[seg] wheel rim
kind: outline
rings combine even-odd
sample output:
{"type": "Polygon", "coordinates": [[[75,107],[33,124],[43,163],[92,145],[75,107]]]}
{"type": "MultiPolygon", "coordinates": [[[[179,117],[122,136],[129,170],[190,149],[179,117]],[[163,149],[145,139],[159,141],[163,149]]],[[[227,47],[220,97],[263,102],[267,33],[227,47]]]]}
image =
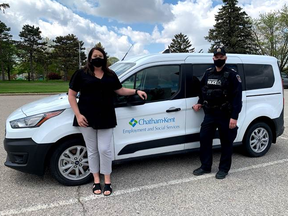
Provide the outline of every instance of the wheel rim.
{"type": "Polygon", "coordinates": [[[79,145],[75,146],[73,146],[67,149],[63,152],[59,158],[58,164],[58,168],[61,174],[66,178],[72,180],[80,180],[86,178],[90,173],[88,161],[88,157],[86,147],[79,145]]]}
{"type": "Polygon", "coordinates": [[[267,147],[269,144],[269,135],[268,131],[264,128],[260,127],[260,128],[255,129],[252,133],[250,137],[250,146],[252,150],[256,153],[260,153],[264,151],[267,147]]]}

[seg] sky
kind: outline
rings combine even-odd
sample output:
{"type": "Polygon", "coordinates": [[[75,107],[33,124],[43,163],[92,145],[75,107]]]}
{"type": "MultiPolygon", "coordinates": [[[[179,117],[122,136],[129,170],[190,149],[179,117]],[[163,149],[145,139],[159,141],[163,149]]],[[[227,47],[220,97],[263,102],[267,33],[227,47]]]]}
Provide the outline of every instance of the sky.
{"type": "MultiPolygon", "coordinates": [[[[183,33],[187,35],[196,52],[200,51],[207,52],[211,44],[204,39],[215,23],[215,16],[223,4],[222,0],[110,0],[0,0],[0,3],[7,3],[11,6],[4,13],[0,11],[0,20],[10,27],[14,40],[19,40],[19,33],[22,29],[23,25],[27,24],[36,26],[40,28],[42,37],[52,40],[59,36],[64,36],[70,34],[74,34],[78,39],[83,41],[86,53],[97,43],[101,42],[109,56],[113,56],[122,59],[126,52],[131,48],[126,58],[138,55],[153,53],[160,53],[168,47],[172,40],[175,34],[183,33]]],[[[238,0],[238,5],[252,18],[259,18],[259,14],[280,10],[288,0],[238,0]]]]}

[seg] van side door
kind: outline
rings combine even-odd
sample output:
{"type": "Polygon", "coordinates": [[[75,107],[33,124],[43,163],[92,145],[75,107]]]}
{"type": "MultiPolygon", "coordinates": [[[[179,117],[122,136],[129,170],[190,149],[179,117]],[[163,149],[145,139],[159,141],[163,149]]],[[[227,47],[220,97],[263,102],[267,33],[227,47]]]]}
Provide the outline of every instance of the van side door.
{"type": "Polygon", "coordinates": [[[181,65],[177,64],[147,65],[134,72],[122,82],[123,87],[130,88],[134,88],[145,91],[148,97],[144,105],[133,105],[129,104],[129,96],[127,102],[127,98],[119,95],[116,104],[116,115],[118,124],[114,130],[114,146],[115,160],[120,159],[164,153],[182,150],[184,149],[185,121],[185,109],[186,107],[184,95],[184,89],[181,65]]]}
{"type": "MultiPolygon", "coordinates": [[[[187,64],[186,82],[186,106],[187,104],[186,111],[186,137],[187,141],[185,145],[185,149],[191,149],[200,147],[200,130],[201,124],[204,118],[204,113],[202,108],[199,112],[195,112],[191,107],[198,102],[199,96],[198,98],[199,92],[194,88],[199,88],[197,81],[198,79],[199,83],[201,79],[207,69],[214,66],[212,59],[212,54],[210,57],[206,57],[206,56],[201,59],[187,58],[185,62],[192,64],[187,64]]],[[[226,63],[228,67],[237,71],[242,78],[243,71],[241,66],[241,60],[237,57],[232,56],[228,56],[227,62],[226,63]]],[[[242,99],[243,103],[242,110],[239,116],[237,124],[239,128],[243,123],[245,118],[246,104],[246,98],[245,91],[242,91],[242,99]]],[[[217,137],[217,132],[213,141],[213,145],[219,145],[220,141],[217,137]]],[[[236,138],[235,141],[236,142],[240,140],[236,138]]]]}

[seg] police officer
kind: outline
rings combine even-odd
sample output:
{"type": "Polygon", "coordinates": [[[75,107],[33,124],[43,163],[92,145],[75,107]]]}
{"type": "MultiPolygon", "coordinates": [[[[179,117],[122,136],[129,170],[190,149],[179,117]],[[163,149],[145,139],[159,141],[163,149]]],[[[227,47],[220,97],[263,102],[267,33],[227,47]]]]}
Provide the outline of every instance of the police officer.
{"type": "Polygon", "coordinates": [[[224,179],[228,173],[231,167],[232,151],[233,142],[237,134],[237,119],[242,107],[242,90],[241,79],[237,72],[231,69],[225,65],[227,58],[225,50],[223,46],[216,46],[213,58],[215,67],[207,69],[201,81],[201,93],[197,104],[192,107],[195,111],[199,111],[202,107],[204,110],[205,116],[201,125],[200,136],[200,153],[201,167],[200,167],[192,172],[196,176],[211,172],[212,160],[212,144],[216,129],[218,128],[221,144],[221,155],[219,169],[215,177],[218,179],[224,179]]]}

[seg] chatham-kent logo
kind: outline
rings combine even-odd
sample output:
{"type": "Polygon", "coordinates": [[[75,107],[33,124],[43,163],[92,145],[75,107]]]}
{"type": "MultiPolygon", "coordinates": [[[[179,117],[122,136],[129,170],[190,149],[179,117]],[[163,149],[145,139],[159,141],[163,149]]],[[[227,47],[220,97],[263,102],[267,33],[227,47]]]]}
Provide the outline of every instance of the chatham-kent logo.
{"type": "Polygon", "coordinates": [[[133,118],[132,118],[129,123],[132,127],[135,127],[138,122],[138,121],[133,118]]]}
{"type": "Polygon", "coordinates": [[[155,118],[157,119],[153,118],[145,119],[144,118],[137,120],[134,118],[132,118],[129,122],[129,124],[133,127],[135,127],[137,124],[142,125],[146,125],[159,124],[170,123],[174,123],[175,121],[175,117],[171,118],[165,117],[161,118],[155,118]]]}

